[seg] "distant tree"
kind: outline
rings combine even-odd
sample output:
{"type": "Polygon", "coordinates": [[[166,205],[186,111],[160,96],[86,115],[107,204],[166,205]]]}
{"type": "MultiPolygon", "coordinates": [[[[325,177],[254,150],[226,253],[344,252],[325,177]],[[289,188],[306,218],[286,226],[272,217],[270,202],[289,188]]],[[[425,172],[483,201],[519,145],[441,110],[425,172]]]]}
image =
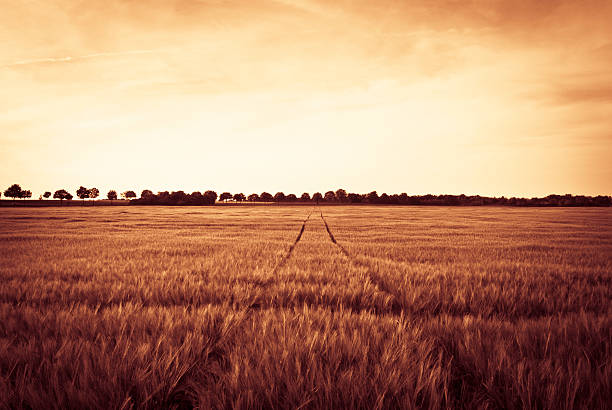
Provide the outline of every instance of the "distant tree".
{"type": "Polygon", "coordinates": [[[4,191],[5,198],[6,197],[14,198],[12,199],[15,200],[15,198],[19,198],[21,197],[22,189],[19,184],[14,184],[4,191]]]}
{"type": "MultiPolygon", "coordinates": [[[[94,187],[89,190],[89,197],[95,200],[99,195],[99,190],[96,188],[94,187]]],[[[92,201],[92,206],[96,205],[95,204],[95,201],[92,201]]]]}
{"type": "Polygon", "coordinates": [[[107,198],[111,201],[111,205],[112,205],[112,201],[117,199],[117,192],[114,190],[109,190],[107,194],[107,198]]]}
{"type": "Polygon", "coordinates": [[[295,194],[288,194],[285,199],[288,202],[293,202],[297,201],[297,198],[295,194]]]}
{"type": "Polygon", "coordinates": [[[140,200],[139,198],[138,203],[147,204],[151,204],[159,202],[158,201],[158,197],[150,190],[146,189],[141,191],[140,200]]]}
{"type": "Polygon", "coordinates": [[[228,192],[224,192],[219,196],[220,201],[226,202],[228,200],[232,198],[232,194],[228,192]]]}
{"type": "Polygon", "coordinates": [[[156,196],[156,202],[160,204],[170,204],[170,192],[166,191],[159,191],[156,196]]]}
{"type": "Polygon", "coordinates": [[[130,190],[123,192],[121,195],[123,198],[129,200],[137,197],[136,193],[134,191],[130,190]]]}
{"type": "Polygon", "coordinates": [[[274,198],[270,193],[266,192],[262,192],[262,193],[260,196],[260,200],[263,202],[271,202],[275,199],[274,198]]]}
{"type": "Polygon", "coordinates": [[[73,196],[64,189],[60,189],[62,190],[58,190],[53,194],[53,198],[56,199],[60,199],[60,205],[61,205],[64,199],[71,199],[72,197],[73,196]]]}
{"type": "Polygon", "coordinates": [[[317,192],[313,194],[312,199],[314,201],[317,203],[319,203],[323,198],[322,194],[318,192],[317,192]]]}
{"type": "Polygon", "coordinates": [[[281,202],[285,200],[285,194],[282,192],[277,192],[274,196],[274,198],[273,198],[275,202],[281,202]]]}
{"type": "Polygon", "coordinates": [[[300,201],[307,202],[311,200],[309,193],[306,193],[306,192],[302,194],[300,198],[300,201]]]}
{"type": "Polygon", "coordinates": [[[325,194],[324,198],[326,202],[332,202],[336,200],[336,196],[334,192],[332,191],[327,191],[325,194]]]}
{"type": "Polygon", "coordinates": [[[379,198],[378,199],[378,195],[376,191],[373,191],[368,194],[367,195],[366,197],[368,201],[368,203],[377,203],[379,198]]]}
{"type": "Polygon", "coordinates": [[[362,196],[358,194],[354,193],[349,193],[347,197],[348,201],[351,203],[358,203],[362,202],[362,196]]]}
{"type": "Polygon", "coordinates": [[[172,203],[177,204],[183,203],[187,201],[187,196],[185,192],[181,190],[177,191],[173,191],[170,195],[169,198],[172,203]]]}
{"type": "Polygon", "coordinates": [[[205,203],[205,199],[202,193],[198,191],[194,191],[189,197],[188,199],[189,203],[196,205],[202,205],[205,203]]]}
{"type": "Polygon", "coordinates": [[[338,189],[335,193],[335,195],[336,199],[340,202],[347,202],[347,192],[343,189],[338,189]]]}
{"type": "Polygon", "coordinates": [[[207,190],[203,195],[205,199],[205,203],[208,205],[214,205],[217,199],[217,194],[215,191],[207,190]]]}
{"type": "Polygon", "coordinates": [[[384,193],[380,195],[379,202],[383,204],[387,204],[390,203],[390,198],[388,194],[384,193]]]}
{"type": "Polygon", "coordinates": [[[594,202],[596,206],[610,206],[612,203],[612,198],[609,196],[598,195],[598,196],[594,198],[594,202]]]}
{"type": "Polygon", "coordinates": [[[246,198],[244,194],[242,193],[238,193],[233,195],[233,199],[238,202],[241,202],[246,200],[246,198]]]}
{"type": "Polygon", "coordinates": [[[47,199],[52,196],[51,192],[47,191],[43,194],[43,196],[46,200],[47,199]]]}
{"type": "Polygon", "coordinates": [[[247,199],[251,202],[258,202],[259,200],[260,199],[258,194],[252,193],[254,194],[250,194],[247,199]]]}
{"type": "Polygon", "coordinates": [[[90,190],[82,186],[80,186],[80,188],[76,191],[77,197],[78,197],[83,200],[83,205],[84,203],[85,198],[89,198],[90,194],[90,190]]]}
{"type": "Polygon", "coordinates": [[[32,192],[29,190],[22,190],[20,196],[22,199],[31,198],[32,196],[32,192]]]}
{"type": "Polygon", "coordinates": [[[148,199],[154,195],[152,191],[147,189],[146,189],[142,191],[140,197],[144,199],[148,199]]]}

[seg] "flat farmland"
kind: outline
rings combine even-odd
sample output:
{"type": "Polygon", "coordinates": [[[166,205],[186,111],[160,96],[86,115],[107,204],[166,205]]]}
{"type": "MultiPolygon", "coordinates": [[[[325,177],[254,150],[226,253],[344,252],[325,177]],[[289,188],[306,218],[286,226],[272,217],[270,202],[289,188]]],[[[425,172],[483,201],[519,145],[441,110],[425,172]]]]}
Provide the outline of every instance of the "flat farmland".
{"type": "Polygon", "coordinates": [[[605,409],[612,403],[612,209],[568,208],[323,206],[87,207],[60,208],[1,208],[0,218],[0,407],[19,408],[482,408],[605,409]]]}

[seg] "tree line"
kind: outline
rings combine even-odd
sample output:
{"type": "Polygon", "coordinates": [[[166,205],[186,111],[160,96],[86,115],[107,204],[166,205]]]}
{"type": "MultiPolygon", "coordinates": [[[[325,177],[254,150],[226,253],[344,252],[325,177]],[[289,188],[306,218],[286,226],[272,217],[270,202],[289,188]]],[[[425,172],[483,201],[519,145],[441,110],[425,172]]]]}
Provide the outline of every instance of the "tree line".
{"type": "MultiPolygon", "coordinates": [[[[485,205],[528,206],[612,206],[612,197],[608,196],[558,195],[550,195],[540,198],[492,197],[457,195],[409,195],[405,193],[391,195],[384,193],[380,195],[375,191],[366,194],[348,193],[343,189],[328,191],[323,194],[319,192],[312,194],[304,193],[300,196],[278,192],[274,195],[267,192],[253,193],[247,196],[242,193],[236,193],[224,192],[219,195],[214,191],[209,190],[202,193],[197,191],[188,194],[183,191],[161,191],[156,194],[145,188],[138,199],[136,192],[129,190],[121,193],[121,197],[135,204],[146,205],[213,205],[218,201],[222,202],[281,203],[300,203],[355,204],[410,205],[480,206],[485,205]]],[[[18,184],[12,184],[4,193],[4,197],[26,199],[32,196],[31,191],[22,189],[18,184]]],[[[100,193],[97,188],[87,188],[81,185],[75,192],[77,197],[83,200],[99,198],[100,193]]],[[[61,201],[74,199],[73,195],[63,188],[53,193],[53,198],[61,201]]],[[[114,189],[107,192],[106,198],[111,201],[118,199],[118,194],[114,189]]],[[[41,199],[51,197],[52,193],[48,191],[41,195],[41,199]]]]}
{"type": "MultiPolygon", "coordinates": [[[[30,190],[23,190],[19,184],[13,184],[4,191],[4,196],[13,199],[24,199],[31,198],[32,194],[30,190]]],[[[51,191],[47,191],[42,194],[39,199],[48,199],[53,195],[53,199],[59,199],[61,203],[64,200],[71,200],[75,197],[65,189],[58,189],[52,195],[51,191]]],[[[101,192],[96,188],[88,188],[81,186],[75,191],[77,197],[83,200],[88,199],[97,199],[101,192]]],[[[132,199],[138,197],[134,191],[125,191],[120,195],[125,199],[132,199]]],[[[118,194],[114,189],[107,192],[107,199],[112,200],[118,199],[118,194]]]]}

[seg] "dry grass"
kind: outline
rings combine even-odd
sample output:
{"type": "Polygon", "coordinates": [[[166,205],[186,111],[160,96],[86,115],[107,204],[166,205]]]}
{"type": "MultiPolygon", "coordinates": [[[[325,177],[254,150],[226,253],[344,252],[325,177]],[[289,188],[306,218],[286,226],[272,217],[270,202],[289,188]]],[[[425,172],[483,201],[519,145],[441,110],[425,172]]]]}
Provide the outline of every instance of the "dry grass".
{"type": "Polygon", "coordinates": [[[612,210],[603,209],[432,208],[406,207],[322,207],[303,224],[312,207],[260,207],[0,209],[0,404],[8,408],[386,408],[609,408],[612,404],[612,210]],[[318,211],[322,212],[337,244],[332,242],[318,211]]]}

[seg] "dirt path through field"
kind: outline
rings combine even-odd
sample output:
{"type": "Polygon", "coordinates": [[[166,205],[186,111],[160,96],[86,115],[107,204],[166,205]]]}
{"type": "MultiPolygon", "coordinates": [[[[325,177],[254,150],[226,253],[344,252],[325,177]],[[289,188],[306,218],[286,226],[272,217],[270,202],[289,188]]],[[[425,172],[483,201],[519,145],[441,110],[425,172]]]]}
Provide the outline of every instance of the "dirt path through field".
{"type": "Polygon", "coordinates": [[[382,276],[375,271],[371,266],[358,258],[350,254],[345,247],[336,240],[321,210],[319,209],[320,216],[331,241],[348,260],[355,265],[367,269],[367,273],[370,280],[378,290],[387,294],[391,297],[392,305],[392,312],[398,314],[403,310],[398,300],[400,295],[398,294],[397,289],[382,276]]]}
{"type": "MultiPolygon", "coordinates": [[[[329,234],[322,219],[313,213],[300,224],[295,225],[296,219],[293,215],[293,227],[296,236],[292,249],[287,242],[285,252],[277,258],[278,268],[273,272],[267,273],[264,286],[270,288],[260,294],[253,293],[253,308],[264,307],[292,308],[305,306],[337,310],[359,312],[366,311],[378,314],[392,314],[393,296],[382,291],[370,280],[370,276],[364,267],[349,262],[347,255],[338,251],[338,244],[330,243],[329,234]]],[[[316,207],[312,212],[320,212],[316,207]]]]}
{"type": "Polygon", "coordinates": [[[291,256],[295,247],[298,243],[303,235],[306,225],[310,218],[314,210],[311,210],[310,212],[304,220],[299,231],[298,235],[286,254],[276,266],[273,271],[273,275],[276,275],[279,269],[283,267],[291,256]]]}

